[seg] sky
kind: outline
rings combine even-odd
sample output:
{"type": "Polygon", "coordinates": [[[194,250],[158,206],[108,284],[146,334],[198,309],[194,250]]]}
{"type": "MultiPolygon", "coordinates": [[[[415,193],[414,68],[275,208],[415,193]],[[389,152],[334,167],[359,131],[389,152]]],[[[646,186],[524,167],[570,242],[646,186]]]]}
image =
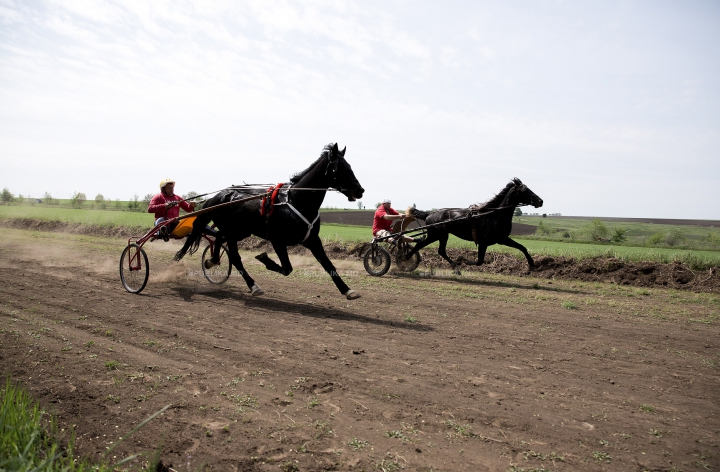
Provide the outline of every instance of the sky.
{"type": "MultiPolygon", "coordinates": [[[[524,211],[581,216],[720,219],[720,3],[715,1],[391,1],[234,1],[78,0],[47,1],[0,0],[0,185],[15,194],[68,198],[75,192],[124,200],[157,192],[160,179],[176,179],[176,193],[211,192],[236,183],[281,183],[313,162],[327,143],[337,142],[366,192],[362,201],[367,208],[388,197],[399,210],[414,203],[418,208],[463,207],[488,200],[516,176],[545,201],[544,208],[524,211]]],[[[358,208],[340,194],[328,193],[324,206],[358,208]]]]}

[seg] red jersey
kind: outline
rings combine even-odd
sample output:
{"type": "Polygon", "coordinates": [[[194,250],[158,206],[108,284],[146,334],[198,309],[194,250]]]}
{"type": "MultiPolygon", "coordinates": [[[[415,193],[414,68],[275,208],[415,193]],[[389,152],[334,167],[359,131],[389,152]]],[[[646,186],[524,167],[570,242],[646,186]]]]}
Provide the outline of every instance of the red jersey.
{"type": "Polygon", "coordinates": [[[394,222],[393,220],[383,219],[382,217],[387,214],[388,215],[400,215],[397,211],[391,208],[386,212],[384,206],[379,206],[374,215],[373,226],[372,231],[374,236],[379,230],[389,230],[394,222]]]}
{"type": "Polygon", "coordinates": [[[162,192],[155,195],[150,202],[148,209],[148,213],[155,213],[155,219],[162,217],[169,219],[175,218],[179,216],[180,206],[187,212],[191,212],[192,210],[191,206],[185,201],[181,202],[177,205],[166,209],[164,205],[166,202],[183,200],[181,196],[175,195],[168,197],[162,192]]]}

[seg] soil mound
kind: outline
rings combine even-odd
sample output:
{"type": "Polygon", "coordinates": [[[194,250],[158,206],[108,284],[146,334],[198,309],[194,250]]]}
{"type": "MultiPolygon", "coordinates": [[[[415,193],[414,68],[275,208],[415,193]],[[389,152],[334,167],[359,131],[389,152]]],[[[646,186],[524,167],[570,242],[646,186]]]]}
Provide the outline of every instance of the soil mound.
{"type": "MultiPolygon", "coordinates": [[[[447,253],[450,258],[461,263],[461,271],[494,273],[518,276],[529,276],[548,279],[556,278],[603,282],[641,287],[664,287],[702,292],[720,292],[720,271],[718,267],[701,270],[695,270],[683,263],[630,262],[615,258],[601,257],[580,260],[563,257],[535,256],[536,270],[529,272],[526,261],[510,254],[488,253],[482,266],[471,265],[476,257],[476,251],[448,248],[447,253]]],[[[104,226],[41,220],[28,218],[0,219],[0,227],[111,237],[126,237],[141,234],[148,229],[117,226],[104,226]]],[[[360,259],[368,246],[367,242],[348,247],[339,243],[333,242],[325,244],[325,250],[332,259],[360,259]]],[[[430,272],[450,270],[449,264],[438,255],[434,247],[420,252],[423,258],[418,270],[430,272]]],[[[272,245],[267,241],[253,236],[238,243],[240,250],[272,250],[272,245]]],[[[301,246],[288,247],[289,254],[311,254],[308,250],[301,246]]]]}
{"type": "Polygon", "coordinates": [[[0,227],[31,230],[90,235],[95,236],[118,237],[127,237],[144,234],[150,227],[135,227],[119,226],[91,225],[79,223],[45,220],[29,218],[10,218],[0,220],[0,227]]]}

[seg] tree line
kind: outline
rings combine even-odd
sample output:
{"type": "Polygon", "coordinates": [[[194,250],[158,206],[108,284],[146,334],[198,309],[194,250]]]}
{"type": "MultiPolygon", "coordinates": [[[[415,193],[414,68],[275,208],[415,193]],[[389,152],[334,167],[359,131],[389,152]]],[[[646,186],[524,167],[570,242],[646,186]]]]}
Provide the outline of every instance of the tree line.
{"type": "MultiPolygon", "coordinates": [[[[142,199],[135,193],[131,199],[125,201],[109,199],[99,193],[86,206],[88,199],[85,193],[75,191],[69,200],[69,206],[73,208],[86,208],[89,206],[93,208],[145,212],[154,194],[146,194],[142,199]]],[[[4,187],[0,196],[0,200],[5,204],[31,204],[60,205],[60,200],[52,196],[50,192],[45,192],[41,198],[36,198],[19,194],[16,196],[10,191],[8,187],[4,187]]],[[[197,192],[191,191],[186,194],[181,196],[185,199],[191,199],[198,195],[197,192]]]]}

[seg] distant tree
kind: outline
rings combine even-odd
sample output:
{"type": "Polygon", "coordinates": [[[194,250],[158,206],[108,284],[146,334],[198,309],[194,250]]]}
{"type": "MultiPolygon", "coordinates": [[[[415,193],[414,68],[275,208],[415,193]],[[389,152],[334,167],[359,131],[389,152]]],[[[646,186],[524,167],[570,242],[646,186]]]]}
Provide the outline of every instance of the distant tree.
{"type": "Polygon", "coordinates": [[[522,212],[521,208],[517,207],[514,211],[513,215],[516,216],[522,216],[523,212],[522,212]]]}
{"type": "Polygon", "coordinates": [[[186,200],[191,200],[198,196],[199,195],[197,192],[193,191],[190,191],[186,194],[182,195],[182,198],[186,200]]]}
{"type": "Polygon", "coordinates": [[[660,244],[665,237],[666,236],[664,232],[660,231],[651,235],[646,238],[646,244],[650,246],[656,246],[660,244]]]}
{"type": "Polygon", "coordinates": [[[143,197],[142,201],[144,205],[144,206],[148,206],[150,203],[154,195],[152,194],[147,194],[143,197]]]}
{"type": "Polygon", "coordinates": [[[6,203],[10,203],[14,201],[14,196],[9,190],[6,186],[2,191],[1,198],[2,201],[6,203]]]}
{"type": "Polygon", "coordinates": [[[101,208],[104,209],[107,207],[107,203],[103,195],[102,194],[98,194],[97,196],[96,194],[95,201],[97,205],[101,208]]]}
{"type": "Polygon", "coordinates": [[[608,229],[602,221],[598,219],[594,219],[586,225],[585,230],[586,233],[591,240],[600,240],[606,238],[608,235],[608,229]]]}
{"type": "Polygon", "coordinates": [[[627,229],[619,228],[618,229],[617,227],[613,229],[613,233],[610,238],[612,242],[619,243],[621,243],[627,240],[627,235],[626,237],[627,229]]]}
{"type": "Polygon", "coordinates": [[[550,227],[551,226],[541,220],[538,225],[537,230],[536,228],[536,233],[540,235],[549,235],[553,233],[554,229],[550,227]]]}
{"type": "Polygon", "coordinates": [[[133,198],[128,202],[128,205],[129,209],[135,211],[139,209],[139,198],[137,194],[134,194],[133,198]]]}
{"type": "Polygon", "coordinates": [[[357,205],[358,209],[362,210],[363,208],[363,206],[362,201],[357,201],[357,205]]]}
{"type": "Polygon", "coordinates": [[[665,243],[669,246],[674,246],[686,241],[686,237],[682,231],[678,228],[670,230],[665,239],[665,243]]]}
{"type": "Polygon", "coordinates": [[[547,218],[547,214],[545,213],[543,213],[542,216],[543,218],[547,218]]]}
{"type": "Polygon", "coordinates": [[[115,208],[116,210],[120,210],[121,209],[121,205],[120,200],[116,198],[115,203],[115,208]]]}
{"type": "Polygon", "coordinates": [[[80,192],[76,192],[72,195],[71,200],[71,206],[76,207],[74,206],[80,207],[84,204],[87,199],[86,195],[84,193],[80,192]]]}
{"type": "Polygon", "coordinates": [[[21,194],[20,193],[16,199],[17,202],[21,204],[25,203],[25,197],[21,194]]]}
{"type": "Polygon", "coordinates": [[[49,192],[45,192],[43,198],[43,202],[46,204],[52,204],[53,198],[49,192]]]}
{"type": "Polygon", "coordinates": [[[376,202],[374,206],[376,207],[374,208],[379,208],[382,204],[381,202],[376,202]]]}

